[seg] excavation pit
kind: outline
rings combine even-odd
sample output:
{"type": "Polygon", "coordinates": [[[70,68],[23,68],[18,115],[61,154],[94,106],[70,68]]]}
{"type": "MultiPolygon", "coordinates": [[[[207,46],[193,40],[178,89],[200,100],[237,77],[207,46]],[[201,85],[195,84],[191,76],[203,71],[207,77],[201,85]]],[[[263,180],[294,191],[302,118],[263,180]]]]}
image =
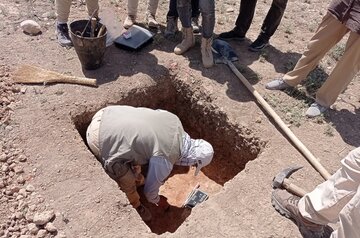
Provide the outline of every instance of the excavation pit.
{"type": "MultiPolygon", "coordinates": [[[[170,111],[178,116],[182,122],[185,130],[192,138],[201,138],[206,140],[212,144],[215,152],[214,157],[211,164],[202,169],[198,176],[194,177],[194,168],[175,166],[171,174],[160,189],[160,194],[166,196],[171,206],[169,210],[165,212],[158,209],[158,207],[148,203],[142,193],[142,186],[138,190],[142,202],[151,210],[153,218],[152,221],[146,224],[154,234],[162,234],[166,232],[174,233],[191,213],[191,209],[181,207],[189,194],[197,184],[200,184],[200,189],[208,194],[210,199],[215,196],[222,188],[225,183],[229,181],[245,168],[247,162],[256,158],[265,143],[258,138],[253,136],[251,130],[236,124],[230,123],[225,113],[221,111],[215,106],[208,102],[206,96],[200,93],[196,95],[187,87],[182,84],[180,88],[175,86],[165,84],[162,88],[157,86],[130,93],[128,97],[120,99],[112,104],[122,105],[126,105],[146,107],[156,109],[162,109],[170,111]]],[[[86,143],[85,133],[93,115],[101,108],[93,109],[86,108],[80,113],[72,117],[73,121],[82,138],[86,143]]],[[[143,169],[145,177],[147,169],[143,169]]],[[[206,200],[201,207],[206,206],[206,200]]]]}

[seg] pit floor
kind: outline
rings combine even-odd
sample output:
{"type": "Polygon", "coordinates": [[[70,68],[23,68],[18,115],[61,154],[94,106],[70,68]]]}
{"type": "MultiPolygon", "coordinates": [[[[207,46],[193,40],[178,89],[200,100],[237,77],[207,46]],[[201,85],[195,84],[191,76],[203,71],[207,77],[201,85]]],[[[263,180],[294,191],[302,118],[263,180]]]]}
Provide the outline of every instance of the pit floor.
{"type": "MultiPolygon", "coordinates": [[[[221,190],[222,186],[218,184],[214,181],[208,178],[205,174],[200,171],[198,175],[194,177],[195,167],[174,166],[174,168],[168,179],[165,181],[164,185],[160,187],[160,194],[166,197],[170,207],[166,212],[147,202],[145,197],[142,192],[142,187],[139,188],[139,193],[141,197],[141,201],[149,208],[153,216],[150,222],[146,223],[153,233],[160,234],[167,232],[175,232],[177,228],[181,226],[184,221],[191,213],[191,209],[183,207],[184,202],[196,185],[200,185],[200,190],[208,194],[210,198],[221,190]]],[[[200,205],[196,205],[194,209],[198,209],[200,205]]],[[[207,200],[202,203],[206,204],[207,200]]]]}

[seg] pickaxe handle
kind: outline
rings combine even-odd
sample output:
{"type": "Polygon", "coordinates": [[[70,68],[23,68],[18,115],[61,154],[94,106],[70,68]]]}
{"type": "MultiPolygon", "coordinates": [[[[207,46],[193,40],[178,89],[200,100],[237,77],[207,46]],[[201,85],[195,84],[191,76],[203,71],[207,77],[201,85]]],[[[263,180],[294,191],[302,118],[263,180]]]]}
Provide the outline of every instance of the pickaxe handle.
{"type": "Polygon", "coordinates": [[[326,181],[331,175],[322,165],[318,160],[305,146],[295,135],[282,120],[264,99],[255,89],[248,81],[239,71],[231,61],[227,60],[227,64],[233,72],[241,81],[253,95],[257,100],[258,102],[263,108],[274,120],[277,124],[283,131],[293,143],[296,147],[305,157],[308,161],[321,175],[326,181]]]}
{"type": "Polygon", "coordinates": [[[285,178],[282,184],[282,185],[287,191],[300,197],[303,197],[307,192],[301,188],[296,185],[292,183],[291,183],[289,179],[285,178]]]}

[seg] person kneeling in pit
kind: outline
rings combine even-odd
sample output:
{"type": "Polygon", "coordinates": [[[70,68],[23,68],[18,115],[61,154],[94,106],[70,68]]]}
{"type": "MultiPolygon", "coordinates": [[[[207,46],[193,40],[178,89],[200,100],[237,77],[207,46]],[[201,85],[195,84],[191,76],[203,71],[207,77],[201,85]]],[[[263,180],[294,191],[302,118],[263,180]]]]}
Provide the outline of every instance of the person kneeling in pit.
{"type": "Polygon", "coordinates": [[[159,189],[171,172],[174,165],[189,166],[196,166],[195,175],[199,173],[200,169],[210,163],[213,157],[214,152],[211,144],[204,140],[200,139],[192,139],[184,130],[180,120],[176,115],[164,110],[155,110],[147,108],[126,106],[109,106],[102,109],[96,113],[87,129],[86,136],[87,142],[92,152],[101,163],[105,171],[112,179],[116,181],[119,187],[126,195],[130,203],[136,210],[143,220],[147,222],[151,220],[151,212],[140,201],[140,197],[137,191],[138,186],[144,185],[144,193],[148,201],[156,205],[161,209],[167,210],[169,207],[167,200],[164,196],[159,196],[159,189]],[[141,165],[148,165],[148,172],[145,180],[141,173],[141,165]]]}

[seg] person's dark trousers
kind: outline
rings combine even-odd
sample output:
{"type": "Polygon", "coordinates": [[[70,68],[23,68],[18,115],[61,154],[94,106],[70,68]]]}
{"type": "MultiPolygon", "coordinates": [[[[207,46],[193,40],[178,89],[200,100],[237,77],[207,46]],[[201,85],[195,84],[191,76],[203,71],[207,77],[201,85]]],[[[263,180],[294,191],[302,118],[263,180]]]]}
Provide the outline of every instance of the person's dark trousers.
{"type": "MultiPolygon", "coordinates": [[[[167,14],[167,17],[173,17],[177,18],[178,17],[177,4],[177,0],[170,0],[169,3],[169,10],[167,14]]],[[[199,6],[199,0],[191,0],[192,13],[191,15],[192,18],[196,18],[199,17],[200,13],[199,6]]]]}
{"type": "MultiPolygon", "coordinates": [[[[280,23],[286,7],[288,0],[273,0],[272,4],[269,10],[261,28],[261,32],[259,36],[267,42],[273,34],[274,34],[280,23]]],[[[241,36],[245,36],[252,22],[254,15],[257,0],[242,0],[240,6],[240,11],[235,24],[236,26],[234,30],[241,36]]]]}

